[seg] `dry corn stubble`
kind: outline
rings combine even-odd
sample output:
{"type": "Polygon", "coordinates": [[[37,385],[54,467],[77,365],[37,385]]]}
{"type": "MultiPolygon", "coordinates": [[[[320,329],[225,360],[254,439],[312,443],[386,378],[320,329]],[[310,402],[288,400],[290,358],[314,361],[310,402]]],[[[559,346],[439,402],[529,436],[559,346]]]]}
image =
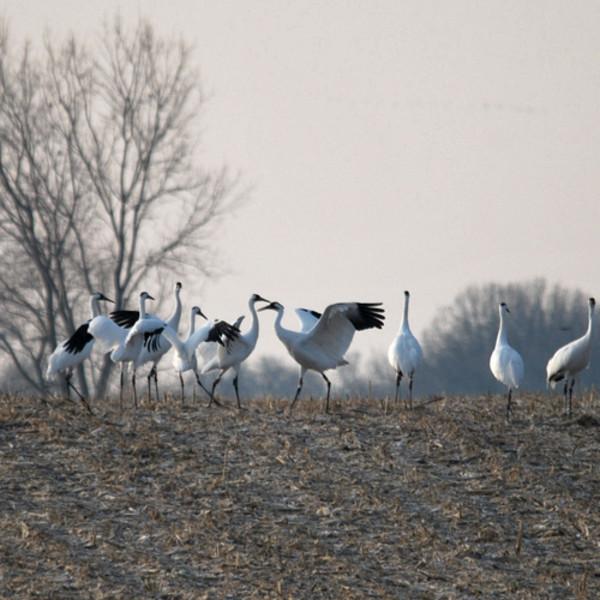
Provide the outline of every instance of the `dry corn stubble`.
{"type": "Polygon", "coordinates": [[[519,398],[512,424],[504,421],[503,398],[435,398],[409,412],[393,408],[385,415],[379,403],[361,399],[337,403],[334,415],[322,415],[320,401],[300,402],[292,417],[282,413],[288,402],[272,398],[250,402],[248,411],[218,410],[198,405],[181,408],[176,398],[120,415],[115,405],[94,406],[99,416],[91,417],[77,406],[52,399],[46,407],[31,398],[0,397],[0,597],[110,598],[123,597],[200,598],[355,598],[563,597],[592,598],[600,596],[600,433],[597,398],[588,396],[579,418],[568,421],[559,414],[560,400],[540,395],[519,398]]]}

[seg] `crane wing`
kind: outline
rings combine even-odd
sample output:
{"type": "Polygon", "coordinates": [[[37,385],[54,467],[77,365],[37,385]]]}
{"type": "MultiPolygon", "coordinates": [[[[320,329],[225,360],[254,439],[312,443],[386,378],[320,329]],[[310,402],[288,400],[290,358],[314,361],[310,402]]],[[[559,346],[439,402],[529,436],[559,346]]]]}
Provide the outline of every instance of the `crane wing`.
{"type": "Polygon", "coordinates": [[[109,315],[111,320],[121,327],[128,329],[132,327],[139,319],[139,311],[135,310],[116,310],[110,312],[109,315]]]}
{"type": "Polygon", "coordinates": [[[305,333],[311,330],[318,321],[321,318],[322,314],[316,311],[304,308],[296,308],[295,312],[297,316],[300,321],[301,327],[301,331],[305,333]]]}
{"type": "Polygon", "coordinates": [[[124,342],[127,335],[127,331],[119,326],[108,317],[104,315],[100,315],[91,320],[88,325],[88,331],[96,341],[95,346],[99,348],[101,352],[106,353],[118,347],[124,342]]]}
{"type": "Polygon", "coordinates": [[[149,340],[151,336],[161,334],[167,326],[165,322],[154,317],[148,317],[138,320],[130,329],[125,341],[125,346],[130,346],[134,341],[137,336],[143,335],[145,343],[149,340]]]}
{"type": "Polygon", "coordinates": [[[86,322],[79,327],[68,340],[67,340],[62,344],[66,352],[72,354],[76,354],[82,351],[89,342],[95,338],[88,332],[89,326],[89,322],[86,322]]]}
{"type": "Polygon", "coordinates": [[[312,346],[335,360],[342,360],[351,343],[355,331],[371,328],[379,328],[383,327],[384,313],[381,303],[361,303],[351,302],[349,303],[337,303],[328,306],[321,317],[310,331],[306,335],[303,346],[307,347],[312,346]]]}
{"type": "Polygon", "coordinates": [[[188,350],[190,356],[196,349],[201,342],[216,342],[222,345],[227,345],[239,337],[239,329],[231,325],[225,321],[221,321],[217,320],[208,322],[202,327],[195,331],[185,344],[188,350]]]}

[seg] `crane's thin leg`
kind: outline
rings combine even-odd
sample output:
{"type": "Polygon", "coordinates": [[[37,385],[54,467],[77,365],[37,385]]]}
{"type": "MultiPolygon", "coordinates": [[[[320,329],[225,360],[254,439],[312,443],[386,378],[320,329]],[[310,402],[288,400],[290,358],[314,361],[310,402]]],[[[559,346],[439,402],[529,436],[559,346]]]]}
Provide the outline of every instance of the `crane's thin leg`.
{"type": "Polygon", "coordinates": [[[395,405],[397,405],[400,398],[400,388],[401,380],[403,375],[401,371],[397,371],[396,382],[395,401],[395,405]]]}
{"type": "Polygon", "coordinates": [[[66,374],[65,372],[65,379],[67,396],[67,400],[71,401],[70,384],[70,380],[72,376],[72,373],[67,372],[66,374]]]}
{"type": "Polygon", "coordinates": [[[138,407],[137,397],[136,380],[136,370],[134,366],[133,370],[132,379],[132,383],[134,399],[134,405],[137,410],[138,407]]]}
{"type": "Polygon", "coordinates": [[[573,378],[570,385],[569,390],[569,395],[568,402],[569,400],[568,407],[568,415],[570,419],[572,415],[572,402],[573,390],[575,383],[575,378],[573,378]]]}
{"type": "Polygon", "coordinates": [[[125,363],[121,362],[120,377],[120,411],[122,414],[124,409],[123,402],[124,379],[124,364],[125,363]]]}
{"type": "MultiPolygon", "coordinates": [[[[210,399],[211,394],[209,390],[204,385],[201,381],[199,374],[195,371],[194,370],[194,374],[197,382],[200,387],[209,397],[210,399]]],[[[195,389],[194,387],[194,391],[195,393],[195,389]]],[[[195,400],[195,395],[194,398],[195,400]]]]}
{"type": "Polygon", "coordinates": [[[331,383],[330,381],[324,373],[320,373],[326,382],[327,386],[326,407],[326,413],[329,413],[329,403],[330,395],[331,383]]]}
{"type": "Polygon", "coordinates": [[[512,390],[509,386],[508,391],[507,397],[506,416],[506,420],[510,422],[512,408],[511,403],[512,394],[512,390]]]}
{"type": "Polygon", "coordinates": [[[563,392],[563,415],[567,414],[568,410],[568,391],[569,381],[568,376],[565,380],[565,382],[563,392]]]}
{"type": "MultiPolygon", "coordinates": [[[[67,374],[65,377],[67,385],[67,390],[73,389],[82,403],[90,414],[94,414],[89,404],[83,395],[79,391],[76,387],[72,382],[72,373],[67,374]]],[[[70,393],[69,396],[70,399],[70,393]]]]}
{"type": "MultiPolygon", "coordinates": [[[[148,403],[151,403],[151,382],[154,366],[150,371],[147,376],[147,391],[148,403]]],[[[158,401],[158,396],[157,399],[158,401]]]]}
{"type": "Polygon", "coordinates": [[[156,400],[158,403],[159,397],[158,383],[157,376],[157,372],[156,363],[153,367],[154,376],[155,392],[156,400]]]}
{"type": "Polygon", "coordinates": [[[290,412],[292,411],[299,397],[301,389],[302,389],[303,381],[303,374],[301,374],[299,380],[296,392],[292,403],[290,407],[290,412]]]}
{"type": "Polygon", "coordinates": [[[224,371],[222,371],[218,376],[213,383],[210,394],[210,400],[208,405],[209,407],[211,406],[213,402],[218,406],[222,406],[220,402],[216,399],[214,395],[216,388],[220,382],[222,377],[224,373],[224,371]]]}
{"type": "Polygon", "coordinates": [[[409,407],[412,411],[413,407],[413,381],[414,375],[412,372],[409,377],[409,407]]]}
{"type": "Polygon", "coordinates": [[[241,409],[241,406],[239,394],[238,385],[238,375],[237,373],[233,379],[233,386],[235,391],[237,402],[238,409],[242,410],[241,409]]]}
{"type": "Polygon", "coordinates": [[[184,404],[184,380],[181,372],[179,372],[179,376],[181,389],[181,401],[182,407],[184,404]]]}

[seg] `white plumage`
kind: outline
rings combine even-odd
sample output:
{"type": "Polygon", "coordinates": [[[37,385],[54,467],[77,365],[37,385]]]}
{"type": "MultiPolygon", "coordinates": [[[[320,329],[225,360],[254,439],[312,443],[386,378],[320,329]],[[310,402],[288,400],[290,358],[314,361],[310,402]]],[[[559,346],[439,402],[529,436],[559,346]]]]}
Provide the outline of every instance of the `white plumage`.
{"type": "Polygon", "coordinates": [[[90,305],[91,319],[78,327],[71,337],[60,343],[49,357],[46,377],[49,379],[58,374],[64,374],[68,389],[73,389],[85,405],[87,409],[91,412],[90,408],[83,396],[71,381],[74,369],[91,355],[95,341],[89,330],[89,326],[91,321],[100,314],[99,300],[113,302],[100,292],[96,292],[90,296],[90,305]]]}
{"type": "Polygon", "coordinates": [[[524,374],[524,363],[521,356],[508,342],[504,318],[504,314],[510,312],[506,304],[503,302],[499,304],[499,327],[495,347],[491,355],[489,363],[490,369],[496,379],[507,387],[507,398],[506,417],[510,419],[512,392],[513,389],[518,389],[522,381],[524,374]]]}
{"type": "Polygon", "coordinates": [[[306,314],[300,317],[303,325],[303,331],[292,331],[281,326],[285,308],[279,302],[273,302],[259,310],[273,309],[278,313],[275,322],[275,332],[290,354],[300,366],[300,374],[298,386],[290,410],[294,407],[300,393],[306,371],[311,370],[318,371],[327,383],[326,411],[328,412],[331,383],[323,372],[349,363],[343,358],[352,341],[355,331],[375,327],[380,329],[383,325],[384,315],[380,303],[360,303],[354,302],[333,304],[328,306],[312,327],[305,329],[306,314]]]}
{"type": "Polygon", "coordinates": [[[241,365],[250,355],[256,346],[259,333],[259,322],[255,304],[260,301],[269,302],[258,294],[253,294],[248,301],[248,306],[252,319],[251,327],[245,334],[241,335],[234,340],[230,340],[223,345],[218,347],[216,354],[203,365],[201,373],[205,374],[213,370],[218,370],[220,371],[212,386],[209,407],[212,402],[219,404],[214,395],[216,389],[224,374],[230,369],[234,370],[233,386],[235,391],[238,408],[241,408],[238,384],[239,373],[241,365]]]}
{"type": "Polygon", "coordinates": [[[155,317],[147,315],[145,308],[145,301],[155,299],[145,291],[140,294],[139,301],[139,318],[130,330],[126,329],[118,325],[111,319],[102,315],[95,318],[90,322],[89,329],[91,333],[107,351],[112,350],[111,355],[112,360],[121,364],[120,391],[120,401],[122,407],[125,369],[125,364],[129,362],[133,363],[132,382],[135,406],[137,406],[136,373],[135,362],[143,346],[144,337],[156,332],[161,333],[166,324],[155,317]]]}
{"type": "MultiPolygon", "coordinates": [[[[156,399],[159,397],[158,386],[157,366],[162,357],[170,350],[171,344],[163,334],[159,334],[144,337],[143,346],[134,362],[134,366],[136,370],[148,362],[152,362],[153,365],[149,372],[147,377],[148,389],[148,400],[151,400],[151,380],[154,379],[156,399]]],[[[132,327],[139,318],[139,311],[131,310],[117,310],[110,313],[111,318],[118,326],[128,329],[132,327]]],[[[165,321],[176,333],[178,330],[182,309],[182,305],[180,297],[182,286],[181,282],[176,282],[174,289],[175,305],[171,314],[165,321]]],[[[160,318],[149,313],[146,317],[160,318]]]]}
{"type": "Polygon", "coordinates": [[[548,362],[546,367],[547,383],[553,387],[560,381],[564,380],[564,404],[569,416],[572,414],[572,395],[577,375],[589,366],[591,357],[591,349],[593,325],[593,316],[595,305],[595,298],[588,298],[588,326],[584,335],[558,349],[548,362]]]}
{"type": "Polygon", "coordinates": [[[408,316],[409,308],[410,293],[407,291],[403,292],[405,297],[402,321],[397,335],[392,342],[388,350],[388,360],[393,369],[396,371],[396,380],[395,403],[397,403],[399,398],[401,379],[408,376],[409,384],[409,397],[408,406],[412,408],[412,395],[414,375],[422,359],[422,350],[418,341],[410,329],[408,316]]]}
{"type": "Polygon", "coordinates": [[[195,319],[196,315],[206,318],[198,306],[192,308],[189,333],[185,340],[175,344],[175,352],[173,358],[173,366],[175,370],[179,375],[181,387],[181,397],[183,402],[184,392],[184,384],[182,374],[190,370],[193,372],[200,387],[209,393],[203,385],[200,380],[197,368],[196,350],[201,343],[208,342],[215,342],[222,345],[236,339],[239,335],[239,331],[236,325],[232,326],[224,321],[209,321],[203,326],[196,330],[195,327],[195,319]]]}

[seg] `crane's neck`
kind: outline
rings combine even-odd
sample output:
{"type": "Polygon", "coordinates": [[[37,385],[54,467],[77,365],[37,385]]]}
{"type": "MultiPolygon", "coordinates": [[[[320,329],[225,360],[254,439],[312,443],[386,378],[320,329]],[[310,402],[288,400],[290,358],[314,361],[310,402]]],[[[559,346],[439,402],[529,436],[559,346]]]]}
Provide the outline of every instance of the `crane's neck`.
{"type": "Polygon", "coordinates": [[[502,307],[503,306],[499,306],[499,326],[496,343],[496,346],[503,345],[507,345],[507,337],[506,328],[504,320],[504,311],[502,307]]]}
{"type": "Polygon", "coordinates": [[[409,306],[410,296],[406,295],[405,298],[402,320],[400,326],[400,332],[410,332],[409,320],[408,319],[409,306]]]}
{"type": "Polygon", "coordinates": [[[195,327],[196,311],[192,309],[190,318],[190,322],[187,339],[188,338],[189,339],[195,331],[195,327]]]}
{"type": "Polygon", "coordinates": [[[248,303],[248,307],[251,314],[252,321],[250,329],[243,336],[246,341],[251,344],[256,344],[258,338],[259,332],[259,320],[255,306],[255,301],[251,298],[248,303]]]}
{"type": "Polygon", "coordinates": [[[282,321],[284,313],[284,308],[282,307],[277,310],[277,315],[275,319],[274,324],[275,331],[277,336],[284,345],[288,348],[292,337],[297,333],[290,330],[282,326],[282,321]]]}
{"type": "Polygon", "coordinates": [[[139,318],[142,319],[146,318],[147,315],[145,307],[146,298],[144,296],[140,296],[139,305],[139,318]]]}
{"type": "Polygon", "coordinates": [[[91,317],[94,318],[100,315],[100,309],[99,302],[98,298],[94,295],[90,296],[90,305],[91,317]]]}
{"type": "Polygon", "coordinates": [[[588,308],[588,327],[586,332],[586,336],[591,337],[593,329],[593,325],[594,319],[593,320],[594,308],[595,306],[591,303],[588,308]]]}
{"type": "Polygon", "coordinates": [[[173,311],[167,320],[167,324],[171,327],[176,331],[178,330],[180,320],[182,311],[182,305],[180,297],[180,288],[177,286],[175,289],[175,307],[173,311]]]}

